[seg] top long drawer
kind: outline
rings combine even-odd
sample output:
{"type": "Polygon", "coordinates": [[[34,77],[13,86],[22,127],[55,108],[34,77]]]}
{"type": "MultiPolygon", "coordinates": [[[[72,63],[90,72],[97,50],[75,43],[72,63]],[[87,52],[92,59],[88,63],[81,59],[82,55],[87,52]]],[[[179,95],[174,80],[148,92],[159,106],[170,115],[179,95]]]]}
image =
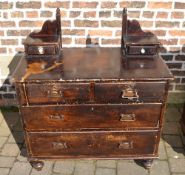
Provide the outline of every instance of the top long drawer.
{"type": "Polygon", "coordinates": [[[164,98],[165,90],[165,82],[153,82],[147,81],[149,82],[133,82],[111,83],[100,83],[102,82],[96,83],[70,83],[72,82],[65,83],[61,82],[51,83],[26,83],[24,89],[25,93],[20,93],[20,102],[24,103],[31,104],[29,105],[36,104],[54,104],[58,103],[65,104],[72,104],[76,103],[80,104],[85,103],[115,103],[113,104],[120,103],[130,103],[135,102],[133,103],[154,102],[162,102],[164,98]]]}

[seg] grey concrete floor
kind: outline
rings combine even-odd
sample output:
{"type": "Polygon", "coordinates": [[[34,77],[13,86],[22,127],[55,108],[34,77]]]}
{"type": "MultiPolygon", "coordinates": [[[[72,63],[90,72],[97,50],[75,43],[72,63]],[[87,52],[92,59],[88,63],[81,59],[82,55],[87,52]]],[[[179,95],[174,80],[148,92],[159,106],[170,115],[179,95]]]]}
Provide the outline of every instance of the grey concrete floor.
{"type": "Polygon", "coordinates": [[[20,117],[18,113],[12,109],[5,110],[1,110],[0,117],[0,175],[143,175],[147,174],[154,175],[185,175],[185,139],[182,135],[180,128],[179,121],[182,112],[181,108],[177,105],[169,105],[166,112],[162,138],[161,139],[159,149],[159,159],[154,161],[153,165],[150,171],[145,170],[145,169],[132,160],[71,160],[49,161],[45,161],[45,165],[42,171],[37,171],[32,168],[27,160],[22,129],[20,121],[20,117]]]}

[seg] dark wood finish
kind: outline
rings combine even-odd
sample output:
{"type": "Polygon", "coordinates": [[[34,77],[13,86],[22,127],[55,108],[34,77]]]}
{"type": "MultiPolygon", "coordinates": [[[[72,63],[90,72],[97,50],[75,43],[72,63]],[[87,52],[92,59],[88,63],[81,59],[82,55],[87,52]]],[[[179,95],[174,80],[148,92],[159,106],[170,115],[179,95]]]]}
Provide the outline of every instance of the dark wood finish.
{"type": "Polygon", "coordinates": [[[121,158],[144,159],[144,164],[145,168],[150,168],[153,159],[158,157],[158,149],[163,122],[163,118],[167,97],[169,82],[173,77],[167,66],[158,54],[159,43],[156,37],[149,32],[143,32],[138,22],[127,20],[126,8],[123,13],[123,23],[122,30],[123,32],[121,48],[76,48],[62,49],[62,54],[60,54],[61,48],[61,34],[59,10],[57,10],[57,17],[55,21],[46,21],[43,26],[41,31],[37,33],[31,33],[25,42],[25,50],[26,54],[21,58],[12,77],[12,81],[15,85],[20,108],[25,136],[25,142],[27,147],[29,160],[33,167],[39,170],[44,166],[41,160],[47,159],[64,158],[98,158],[102,159],[121,158]]]}
{"type": "Polygon", "coordinates": [[[64,157],[62,158],[69,157],[83,157],[108,157],[106,156],[113,157],[137,157],[141,156],[145,154],[152,157],[156,155],[155,143],[157,132],[98,132],[93,132],[95,133],[87,132],[81,132],[77,133],[28,133],[28,138],[30,145],[30,152],[33,157],[64,157]]]}
{"type": "Polygon", "coordinates": [[[29,35],[24,42],[25,50],[26,55],[27,53],[27,58],[32,58],[35,56],[39,56],[39,57],[43,56],[45,57],[49,55],[54,55],[58,57],[60,54],[60,50],[62,47],[61,27],[60,10],[61,9],[57,9],[56,12],[56,20],[51,21],[49,20],[46,21],[43,25],[41,31],[37,32],[33,32],[29,34],[29,35]]]}
{"type": "Polygon", "coordinates": [[[185,103],[184,103],[182,116],[181,119],[181,124],[183,133],[185,136],[185,103]]]}
{"type": "Polygon", "coordinates": [[[107,105],[101,104],[103,105],[79,105],[45,106],[22,107],[21,110],[22,115],[24,116],[23,121],[26,131],[46,131],[61,130],[65,131],[78,130],[76,131],[85,130],[120,130],[124,129],[128,130],[133,129],[149,129],[159,128],[158,123],[161,110],[161,104],[139,104],[121,105],[123,104],[117,105],[107,105]],[[42,123],[42,125],[39,124],[42,123]]]}

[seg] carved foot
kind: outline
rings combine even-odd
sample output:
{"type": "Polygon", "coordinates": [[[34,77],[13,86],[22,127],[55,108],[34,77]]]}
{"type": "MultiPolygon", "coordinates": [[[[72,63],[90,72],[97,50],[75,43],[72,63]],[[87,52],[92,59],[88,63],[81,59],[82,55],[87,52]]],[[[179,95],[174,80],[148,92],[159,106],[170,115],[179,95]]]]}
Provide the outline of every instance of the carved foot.
{"type": "Polygon", "coordinates": [[[41,171],[44,165],[44,162],[40,161],[32,161],[34,160],[30,161],[31,166],[38,171],[41,171]]]}
{"type": "Polygon", "coordinates": [[[153,163],[153,159],[145,159],[147,160],[143,160],[143,164],[144,168],[149,170],[151,167],[153,163]]]}

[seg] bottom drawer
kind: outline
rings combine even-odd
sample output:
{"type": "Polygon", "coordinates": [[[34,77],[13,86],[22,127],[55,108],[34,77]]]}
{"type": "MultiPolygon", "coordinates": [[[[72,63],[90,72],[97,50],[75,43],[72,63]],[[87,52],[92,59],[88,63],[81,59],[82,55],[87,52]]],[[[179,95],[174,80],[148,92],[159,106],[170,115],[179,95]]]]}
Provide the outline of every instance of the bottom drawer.
{"type": "Polygon", "coordinates": [[[27,133],[28,140],[30,148],[30,153],[32,157],[40,157],[57,158],[61,157],[68,158],[66,157],[73,158],[86,158],[91,157],[102,158],[104,157],[109,158],[139,157],[137,158],[147,156],[155,157],[157,153],[156,145],[157,133],[159,132],[85,132],[71,133],[67,132],[61,133],[35,133],[27,133]]]}

